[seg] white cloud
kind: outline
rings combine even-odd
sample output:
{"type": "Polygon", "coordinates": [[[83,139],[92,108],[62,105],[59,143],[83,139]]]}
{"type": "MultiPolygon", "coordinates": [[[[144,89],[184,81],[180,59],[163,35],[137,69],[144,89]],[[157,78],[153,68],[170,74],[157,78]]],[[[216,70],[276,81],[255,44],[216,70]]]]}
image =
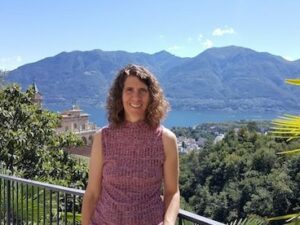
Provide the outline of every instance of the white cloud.
{"type": "Polygon", "coordinates": [[[205,49],[213,47],[213,42],[211,40],[207,39],[203,42],[202,41],[202,45],[205,49]]]}
{"type": "Polygon", "coordinates": [[[212,33],[213,36],[223,36],[225,34],[235,34],[235,30],[233,28],[229,27],[226,27],[222,28],[216,28],[212,33]]]}

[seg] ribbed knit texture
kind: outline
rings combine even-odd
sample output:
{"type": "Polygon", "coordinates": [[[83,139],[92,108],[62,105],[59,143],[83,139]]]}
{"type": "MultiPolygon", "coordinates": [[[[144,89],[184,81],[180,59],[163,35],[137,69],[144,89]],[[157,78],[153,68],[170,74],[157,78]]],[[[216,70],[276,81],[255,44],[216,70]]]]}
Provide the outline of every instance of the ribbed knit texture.
{"type": "Polygon", "coordinates": [[[129,123],[128,122],[117,128],[109,126],[102,129],[103,156],[104,156],[102,186],[102,191],[93,216],[92,225],[159,225],[163,220],[164,206],[161,197],[161,185],[163,177],[163,171],[164,153],[162,139],[162,126],[155,129],[149,127],[145,122],[129,123]]]}

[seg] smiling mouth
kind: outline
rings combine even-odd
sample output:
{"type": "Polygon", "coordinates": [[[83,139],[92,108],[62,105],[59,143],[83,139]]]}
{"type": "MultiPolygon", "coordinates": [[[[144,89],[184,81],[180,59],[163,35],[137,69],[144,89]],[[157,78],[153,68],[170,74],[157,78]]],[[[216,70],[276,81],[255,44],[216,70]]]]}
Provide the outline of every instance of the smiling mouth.
{"type": "Polygon", "coordinates": [[[133,103],[129,104],[131,107],[135,108],[139,108],[143,105],[141,104],[131,104],[133,103]]]}

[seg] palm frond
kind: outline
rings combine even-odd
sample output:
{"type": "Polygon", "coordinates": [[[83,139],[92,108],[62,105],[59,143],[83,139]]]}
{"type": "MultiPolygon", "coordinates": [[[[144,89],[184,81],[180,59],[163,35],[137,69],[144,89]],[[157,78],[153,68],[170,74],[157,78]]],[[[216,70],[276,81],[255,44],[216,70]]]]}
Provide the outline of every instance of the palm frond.
{"type": "Polygon", "coordinates": [[[295,149],[293,150],[289,150],[276,153],[279,155],[293,155],[300,154],[300,149],[295,149]]]}
{"type": "Polygon", "coordinates": [[[280,216],[279,216],[268,218],[268,221],[272,221],[285,220],[288,222],[292,219],[299,218],[300,214],[300,213],[294,213],[296,214],[291,214],[280,216]]]}
{"type": "Polygon", "coordinates": [[[289,84],[296,85],[300,85],[300,79],[286,79],[285,82],[289,84]]]}
{"type": "Polygon", "coordinates": [[[251,217],[247,217],[242,219],[238,219],[227,224],[228,225],[265,225],[269,224],[268,220],[265,219],[257,216],[249,216],[251,217]]]}
{"type": "Polygon", "coordinates": [[[300,136],[300,116],[285,114],[285,115],[273,120],[272,122],[271,133],[274,137],[285,138],[289,141],[295,138],[299,138],[300,136]]]}
{"type": "Polygon", "coordinates": [[[300,225],[300,219],[298,219],[291,222],[287,223],[284,224],[287,225],[300,225]]]}
{"type": "Polygon", "coordinates": [[[286,221],[285,225],[299,225],[300,223],[300,212],[297,212],[299,213],[285,215],[281,216],[280,216],[269,218],[267,219],[271,222],[272,221],[277,221],[284,220],[286,221]]]}

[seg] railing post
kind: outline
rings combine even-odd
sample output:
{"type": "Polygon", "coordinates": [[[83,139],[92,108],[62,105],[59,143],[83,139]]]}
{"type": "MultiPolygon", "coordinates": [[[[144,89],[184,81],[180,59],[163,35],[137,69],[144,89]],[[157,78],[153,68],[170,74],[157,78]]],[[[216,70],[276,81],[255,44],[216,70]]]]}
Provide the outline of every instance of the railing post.
{"type": "Polygon", "coordinates": [[[181,216],[180,218],[179,216],[179,225],[183,225],[182,220],[181,216]]]}
{"type": "Polygon", "coordinates": [[[10,224],[11,216],[11,195],[10,184],[10,180],[7,180],[7,187],[6,185],[7,189],[7,223],[8,225],[10,224]]]}

